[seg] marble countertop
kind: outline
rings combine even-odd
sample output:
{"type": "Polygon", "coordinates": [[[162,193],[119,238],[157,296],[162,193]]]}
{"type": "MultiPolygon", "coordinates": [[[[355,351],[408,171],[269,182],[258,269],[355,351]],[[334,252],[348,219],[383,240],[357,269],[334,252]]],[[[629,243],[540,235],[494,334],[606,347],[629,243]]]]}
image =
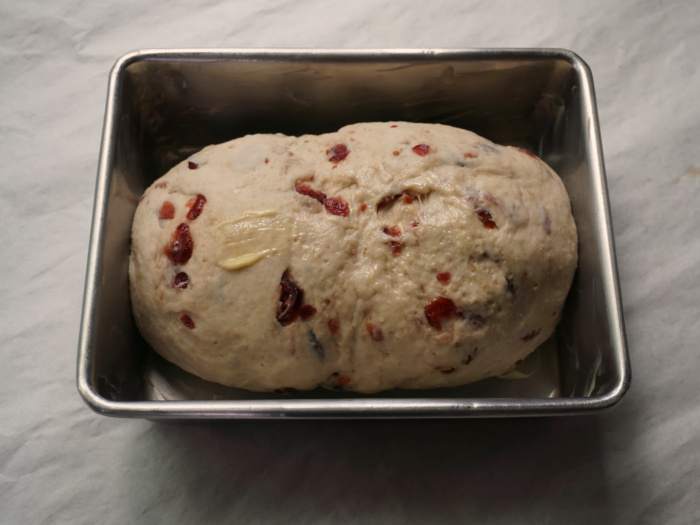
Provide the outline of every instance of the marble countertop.
{"type": "Polygon", "coordinates": [[[700,4],[693,0],[670,2],[620,0],[616,2],[403,1],[385,2],[297,1],[223,2],[136,2],[59,0],[53,3],[17,2],[0,5],[0,200],[3,217],[0,232],[0,325],[2,332],[0,379],[0,523],[329,523],[688,524],[700,522],[700,349],[700,211],[700,67],[700,4]],[[79,397],[75,384],[76,354],[96,171],[109,69],[120,56],[137,48],[402,48],[553,47],[574,50],[590,65],[595,82],[633,376],[632,388],[618,406],[603,414],[565,418],[413,421],[250,421],[183,423],[104,418],[92,412],[79,397]]]}

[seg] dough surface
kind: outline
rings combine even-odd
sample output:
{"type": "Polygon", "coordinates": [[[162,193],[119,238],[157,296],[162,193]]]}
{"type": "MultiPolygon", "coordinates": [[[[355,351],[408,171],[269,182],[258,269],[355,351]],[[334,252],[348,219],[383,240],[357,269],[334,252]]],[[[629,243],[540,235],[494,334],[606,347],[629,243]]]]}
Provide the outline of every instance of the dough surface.
{"type": "Polygon", "coordinates": [[[133,312],[142,335],[159,354],[184,369],[209,381],[256,391],[306,390],[320,386],[369,393],[394,388],[429,388],[460,385],[505,373],[554,332],[577,265],[577,235],[567,193],[559,177],[541,160],[518,148],[499,146],[468,131],[442,125],[388,122],[355,124],[321,136],[252,135],[206,148],[174,167],[145,191],[134,216],[129,274],[133,312]]]}

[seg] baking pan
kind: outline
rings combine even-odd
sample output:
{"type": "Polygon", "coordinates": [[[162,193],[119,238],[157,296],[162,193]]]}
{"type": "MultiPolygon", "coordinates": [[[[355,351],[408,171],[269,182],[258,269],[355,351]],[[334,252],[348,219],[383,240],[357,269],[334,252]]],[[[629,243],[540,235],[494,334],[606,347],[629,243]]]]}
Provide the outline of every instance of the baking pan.
{"type": "Polygon", "coordinates": [[[610,408],[622,398],[630,383],[630,366],[626,345],[601,144],[591,73],[586,64],[571,51],[553,49],[467,50],[375,50],[353,51],[309,50],[177,50],[133,52],[117,60],[110,77],[97,180],[78,355],[78,390],[90,407],[103,415],[154,419],[251,418],[399,418],[558,415],[584,413],[610,408]],[[557,332],[524,363],[528,377],[517,379],[496,378],[461,387],[420,391],[393,391],[367,395],[317,390],[286,395],[248,392],[205,382],[164,361],[141,339],[132,317],[128,288],[128,266],[131,220],[144,188],[174,165],[205,146],[253,133],[284,133],[290,135],[331,132],[349,123],[387,120],[441,123],[468,129],[499,143],[521,147],[535,153],[559,173],[568,191],[579,234],[579,265],[557,332]]]}

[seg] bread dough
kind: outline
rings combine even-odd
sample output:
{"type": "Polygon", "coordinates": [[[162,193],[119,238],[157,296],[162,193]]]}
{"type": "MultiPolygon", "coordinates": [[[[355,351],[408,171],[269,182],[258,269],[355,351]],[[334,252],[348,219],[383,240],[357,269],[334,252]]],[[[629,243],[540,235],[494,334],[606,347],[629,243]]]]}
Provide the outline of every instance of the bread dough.
{"type": "Polygon", "coordinates": [[[129,274],[134,317],[142,334],[155,351],[187,371],[214,382],[256,391],[293,391],[325,387],[368,393],[395,388],[428,388],[460,385],[507,372],[551,335],[558,321],[577,263],[577,236],[567,193],[559,177],[545,163],[522,149],[497,145],[468,131],[442,125],[391,122],[355,124],[321,136],[252,135],[205,148],[175,167],[146,190],[134,216],[129,274]]]}

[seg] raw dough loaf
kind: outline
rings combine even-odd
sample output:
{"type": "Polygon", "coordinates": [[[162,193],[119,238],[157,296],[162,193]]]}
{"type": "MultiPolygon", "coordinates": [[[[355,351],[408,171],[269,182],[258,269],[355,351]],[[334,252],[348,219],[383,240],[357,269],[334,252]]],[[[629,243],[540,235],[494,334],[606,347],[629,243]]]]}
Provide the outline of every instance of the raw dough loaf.
{"type": "Polygon", "coordinates": [[[289,391],[328,387],[367,393],[394,388],[429,388],[460,385],[506,372],[548,338],[556,326],[577,265],[577,235],[568,197],[560,178],[542,161],[521,149],[499,146],[468,131],[442,125],[391,122],[357,124],[320,136],[253,135],[206,148],[173,168],[146,191],[135,213],[129,271],[134,317],[144,337],[159,354],[184,369],[210,381],[256,391],[289,391]]]}

